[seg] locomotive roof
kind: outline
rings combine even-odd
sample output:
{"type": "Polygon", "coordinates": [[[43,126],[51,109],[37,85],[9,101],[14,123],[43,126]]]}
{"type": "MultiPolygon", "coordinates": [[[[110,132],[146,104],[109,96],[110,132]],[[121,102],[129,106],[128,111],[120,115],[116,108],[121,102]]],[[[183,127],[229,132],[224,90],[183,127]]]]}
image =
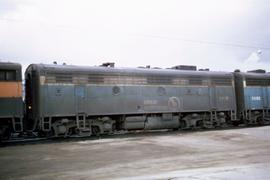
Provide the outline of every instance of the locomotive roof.
{"type": "Polygon", "coordinates": [[[190,71],[186,70],[164,69],[160,69],[138,68],[132,68],[112,67],[90,66],[65,65],[39,64],[30,64],[27,69],[26,72],[32,69],[34,69],[40,72],[41,73],[62,73],[83,74],[120,74],[147,75],[152,75],[156,76],[160,75],[169,76],[176,76],[178,75],[187,76],[212,77],[232,77],[233,75],[232,73],[228,72],[205,71],[190,71]]]}
{"type": "Polygon", "coordinates": [[[11,70],[21,70],[21,65],[19,63],[5,62],[0,62],[0,69],[11,70]]]}
{"type": "Polygon", "coordinates": [[[264,79],[268,79],[270,78],[270,74],[268,73],[260,73],[246,72],[241,72],[237,73],[237,74],[245,78],[251,78],[264,79]]]}

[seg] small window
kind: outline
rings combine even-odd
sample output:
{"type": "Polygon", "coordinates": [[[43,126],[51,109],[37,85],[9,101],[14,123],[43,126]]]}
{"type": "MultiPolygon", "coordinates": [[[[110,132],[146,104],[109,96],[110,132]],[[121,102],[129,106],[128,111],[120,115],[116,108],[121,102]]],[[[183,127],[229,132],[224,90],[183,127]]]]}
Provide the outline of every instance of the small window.
{"type": "Polygon", "coordinates": [[[16,79],[16,71],[14,70],[5,70],[7,71],[2,70],[1,72],[0,70],[0,80],[3,81],[15,81],[16,79]]]}
{"type": "Polygon", "coordinates": [[[6,80],[8,81],[12,81],[16,80],[16,71],[6,71],[6,80]]]}

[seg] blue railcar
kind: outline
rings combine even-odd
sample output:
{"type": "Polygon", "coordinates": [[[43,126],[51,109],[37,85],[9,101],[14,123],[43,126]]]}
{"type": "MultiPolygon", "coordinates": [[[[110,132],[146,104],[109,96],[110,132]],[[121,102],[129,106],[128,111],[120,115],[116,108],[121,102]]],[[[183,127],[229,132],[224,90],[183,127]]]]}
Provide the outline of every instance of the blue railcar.
{"type": "Polygon", "coordinates": [[[255,124],[259,123],[261,124],[265,124],[269,123],[270,95],[270,75],[265,73],[242,73],[238,72],[240,73],[235,73],[236,89],[237,104],[238,114],[239,118],[243,119],[246,123],[251,124],[255,124]]]}

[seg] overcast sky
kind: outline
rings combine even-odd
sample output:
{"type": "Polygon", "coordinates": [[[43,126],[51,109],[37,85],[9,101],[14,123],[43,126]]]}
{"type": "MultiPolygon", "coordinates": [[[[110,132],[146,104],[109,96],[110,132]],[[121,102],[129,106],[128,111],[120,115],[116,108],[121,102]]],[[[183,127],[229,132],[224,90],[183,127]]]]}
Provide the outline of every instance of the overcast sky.
{"type": "Polygon", "coordinates": [[[238,69],[243,70],[261,68],[270,71],[270,0],[136,0],[25,0],[0,0],[0,60],[5,61],[10,61],[22,63],[24,68],[31,63],[51,63],[56,60],[60,64],[64,63],[76,65],[99,65],[103,62],[115,62],[116,66],[127,67],[134,67],[150,65],[154,67],[160,67],[164,68],[182,64],[189,65],[196,65],[200,68],[208,68],[219,71],[231,71],[238,69]]]}

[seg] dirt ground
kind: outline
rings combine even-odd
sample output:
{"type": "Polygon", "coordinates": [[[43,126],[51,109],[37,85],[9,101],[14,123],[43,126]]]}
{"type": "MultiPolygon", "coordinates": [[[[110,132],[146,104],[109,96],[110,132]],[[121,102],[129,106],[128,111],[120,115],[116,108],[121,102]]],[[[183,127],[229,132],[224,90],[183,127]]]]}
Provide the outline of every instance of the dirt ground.
{"type": "Polygon", "coordinates": [[[66,180],[81,179],[223,179],[270,179],[270,126],[240,129],[184,133],[179,131],[160,135],[151,134],[149,135],[139,135],[123,138],[111,138],[92,140],[84,140],[68,142],[39,144],[16,146],[0,147],[0,179],[62,179],[66,180]]]}

